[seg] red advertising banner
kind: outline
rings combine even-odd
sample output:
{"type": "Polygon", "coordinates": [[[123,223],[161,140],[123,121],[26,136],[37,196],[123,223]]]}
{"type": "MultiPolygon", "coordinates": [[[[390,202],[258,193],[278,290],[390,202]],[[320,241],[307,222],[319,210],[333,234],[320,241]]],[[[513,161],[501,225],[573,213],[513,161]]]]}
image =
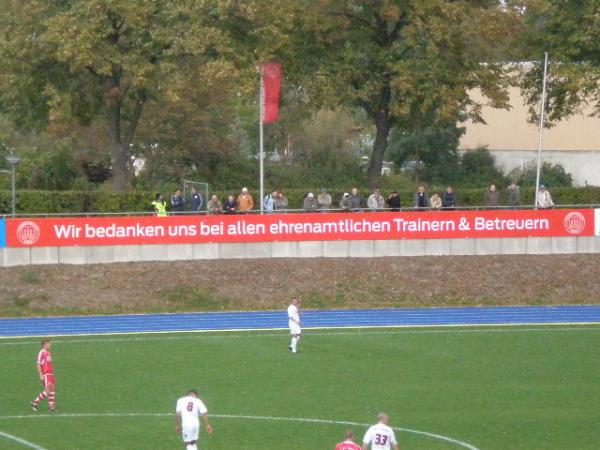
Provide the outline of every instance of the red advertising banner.
{"type": "Polygon", "coordinates": [[[593,236],[595,230],[594,209],[565,210],[550,210],[445,211],[403,212],[323,213],[251,215],[188,215],[164,217],[146,216],[133,217],[51,218],[6,219],[6,243],[8,247],[47,247],[70,246],[205,243],[339,240],[426,239],[461,238],[492,238],[566,236],[593,236]]]}

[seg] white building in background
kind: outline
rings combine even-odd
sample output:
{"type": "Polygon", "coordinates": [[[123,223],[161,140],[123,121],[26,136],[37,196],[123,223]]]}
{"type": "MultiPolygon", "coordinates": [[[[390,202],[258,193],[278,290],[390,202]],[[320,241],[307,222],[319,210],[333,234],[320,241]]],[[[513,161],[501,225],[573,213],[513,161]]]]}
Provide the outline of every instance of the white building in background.
{"type": "MultiPolygon", "coordinates": [[[[494,157],[497,166],[507,173],[516,168],[537,160],[539,133],[538,125],[527,122],[528,108],[518,88],[510,88],[511,110],[505,110],[483,107],[482,115],[487,124],[464,123],[466,130],[459,144],[459,150],[464,151],[471,150],[481,147],[486,147],[494,157]]],[[[590,117],[591,107],[582,112],[560,122],[550,128],[545,128],[543,136],[542,160],[563,165],[566,171],[573,176],[575,185],[580,186],[589,185],[600,186],[600,118],[590,117]]],[[[475,93],[475,99],[481,101],[480,93],[475,93]]]]}

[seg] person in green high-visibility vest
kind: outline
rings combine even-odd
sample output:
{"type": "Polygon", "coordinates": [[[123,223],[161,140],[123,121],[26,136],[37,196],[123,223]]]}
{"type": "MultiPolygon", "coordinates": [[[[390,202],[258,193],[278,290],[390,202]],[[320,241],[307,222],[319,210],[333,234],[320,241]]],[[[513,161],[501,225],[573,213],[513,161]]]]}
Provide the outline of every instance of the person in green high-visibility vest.
{"type": "Polygon", "coordinates": [[[155,201],[151,202],[157,217],[166,217],[167,215],[166,207],[166,203],[163,199],[163,197],[161,193],[157,193],[156,196],[155,201]]]}

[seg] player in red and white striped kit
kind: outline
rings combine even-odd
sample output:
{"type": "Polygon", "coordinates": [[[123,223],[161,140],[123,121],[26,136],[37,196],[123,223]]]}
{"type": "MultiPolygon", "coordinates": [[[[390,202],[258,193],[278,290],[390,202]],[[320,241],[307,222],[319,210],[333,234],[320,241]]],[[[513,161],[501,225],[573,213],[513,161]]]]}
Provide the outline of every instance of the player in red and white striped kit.
{"type": "Polygon", "coordinates": [[[335,448],[335,450],[361,450],[361,447],[357,444],[353,442],[354,434],[352,430],[347,430],[345,433],[345,437],[344,441],[337,444],[335,448]]]}
{"type": "Polygon", "coordinates": [[[44,389],[31,403],[33,411],[37,412],[39,403],[46,398],[48,398],[48,404],[50,412],[55,412],[55,380],[51,352],[50,353],[51,343],[50,339],[44,339],[41,343],[42,348],[38,354],[37,361],[37,366],[38,374],[43,385],[44,389]]]}

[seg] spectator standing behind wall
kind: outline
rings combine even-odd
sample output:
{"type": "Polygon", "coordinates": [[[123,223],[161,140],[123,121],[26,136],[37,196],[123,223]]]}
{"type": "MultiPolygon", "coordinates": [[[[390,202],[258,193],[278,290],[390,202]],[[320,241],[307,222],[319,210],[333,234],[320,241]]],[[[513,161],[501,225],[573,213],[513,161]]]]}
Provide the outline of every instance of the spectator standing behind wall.
{"type": "Polygon", "coordinates": [[[457,202],[457,197],[455,192],[451,186],[448,186],[445,192],[443,193],[442,198],[442,208],[447,209],[455,209],[457,202]]]}
{"type": "Polygon", "coordinates": [[[498,207],[500,203],[500,192],[496,188],[495,184],[491,184],[488,189],[484,195],[484,206],[491,208],[498,207]]]}
{"type": "Polygon", "coordinates": [[[398,192],[397,191],[393,191],[389,196],[387,201],[388,205],[391,209],[391,211],[396,212],[400,211],[401,205],[401,199],[398,192]]]}
{"type": "Polygon", "coordinates": [[[243,187],[240,193],[237,198],[237,211],[241,213],[246,213],[252,210],[254,206],[254,202],[252,197],[248,191],[247,187],[243,187]]]}
{"type": "Polygon", "coordinates": [[[517,209],[520,205],[520,192],[519,187],[515,184],[517,183],[512,182],[509,187],[508,190],[508,206],[514,209],[517,209]]]}
{"type": "Polygon", "coordinates": [[[357,188],[353,187],[351,191],[350,199],[352,204],[351,209],[354,212],[359,212],[361,209],[361,199],[360,194],[357,188]]]}
{"type": "Polygon", "coordinates": [[[207,205],[207,210],[208,214],[210,214],[214,215],[219,214],[223,211],[223,207],[220,200],[218,199],[217,195],[213,194],[210,200],[207,205]]]}
{"type": "Polygon", "coordinates": [[[310,192],[304,200],[303,203],[303,209],[308,212],[313,212],[317,210],[318,206],[317,201],[312,192],[310,192]]]}
{"type": "Polygon", "coordinates": [[[173,194],[171,197],[170,202],[172,211],[175,215],[180,214],[184,211],[185,204],[184,199],[179,189],[177,189],[173,194]]]}
{"type": "Polygon", "coordinates": [[[264,197],[263,202],[263,207],[266,212],[271,213],[276,209],[275,206],[277,200],[278,192],[274,191],[270,194],[268,194],[264,197]]]}
{"type": "Polygon", "coordinates": [[[197,191],[196,187],[192,187],[189,196],[188,200],[189,210],[195,213],[202,211],[203,202],[203,198],[201,194],[197,191]]]}
{"type": "Polygon", "coordinates": [[[430,201],[430,205],[432,209],[441,209],[442,205],[442,200],[440,196],[436,193],[435,193],[431,196],[430,201]]]}
{"type": "Polygon", "coordinates": [[[163,197],[161,193],[157,193],[155,197],[155,199],[152,203],[152,205],[157,217],[165,217],[167,216],[166,207],[166,203],[163,199],[163,197]]]}
{"type": "Polygon", "coordinates": [[[340,210],[344,211],[345,212],[349,212],[352,208],[352,202],[349,193],[345,192],[342,197],[340,201],[339,206],[340,210]]]}
{"type": "Polygon", "coordinates": [[[417,208],[428,208],[430,207],[430,203],[429,198],[423,185],[418,186],[418,190],[415,194],[414,201],[414,207],[417,208]]]}
{"type": "Polygon", "coordinates": [[[378,188],[369,197],[367,201],[367,206],[371,211],[375,211],[382,210],[385,208],[385,201],[378,188]]]}
{"type": "Polygon", "coordinates": [[[237,211],[237,204],[235,199],[233,195],[229,195],[225,202],[224,207],[224,213],[229,214],[235,214],[237,211]]]}
{"type": "Polygon", "coordinates": [[[538,208],[543,209],[549,209],[554,207],[554,205],[550,192],[546,190],[545,186],[542,183],[539,187],[539,190],[536,196],[536,204],[538,208]]]}
{"type": "Polygon", "coordinates": [[[288,200],[286,195],[281,191],[279,191],[276,198],[275,205],[275,210],[281,212],[285,212],[288,208],[288,200]]]}
{"type": "Polygon", "coordinates": [[[319,195],[318,194],[317,201],[318,209],[321,210],[325,211],[331,209],[332,202],[332,198],[331,196],[325,188],[322,188],[319,195]]]}

